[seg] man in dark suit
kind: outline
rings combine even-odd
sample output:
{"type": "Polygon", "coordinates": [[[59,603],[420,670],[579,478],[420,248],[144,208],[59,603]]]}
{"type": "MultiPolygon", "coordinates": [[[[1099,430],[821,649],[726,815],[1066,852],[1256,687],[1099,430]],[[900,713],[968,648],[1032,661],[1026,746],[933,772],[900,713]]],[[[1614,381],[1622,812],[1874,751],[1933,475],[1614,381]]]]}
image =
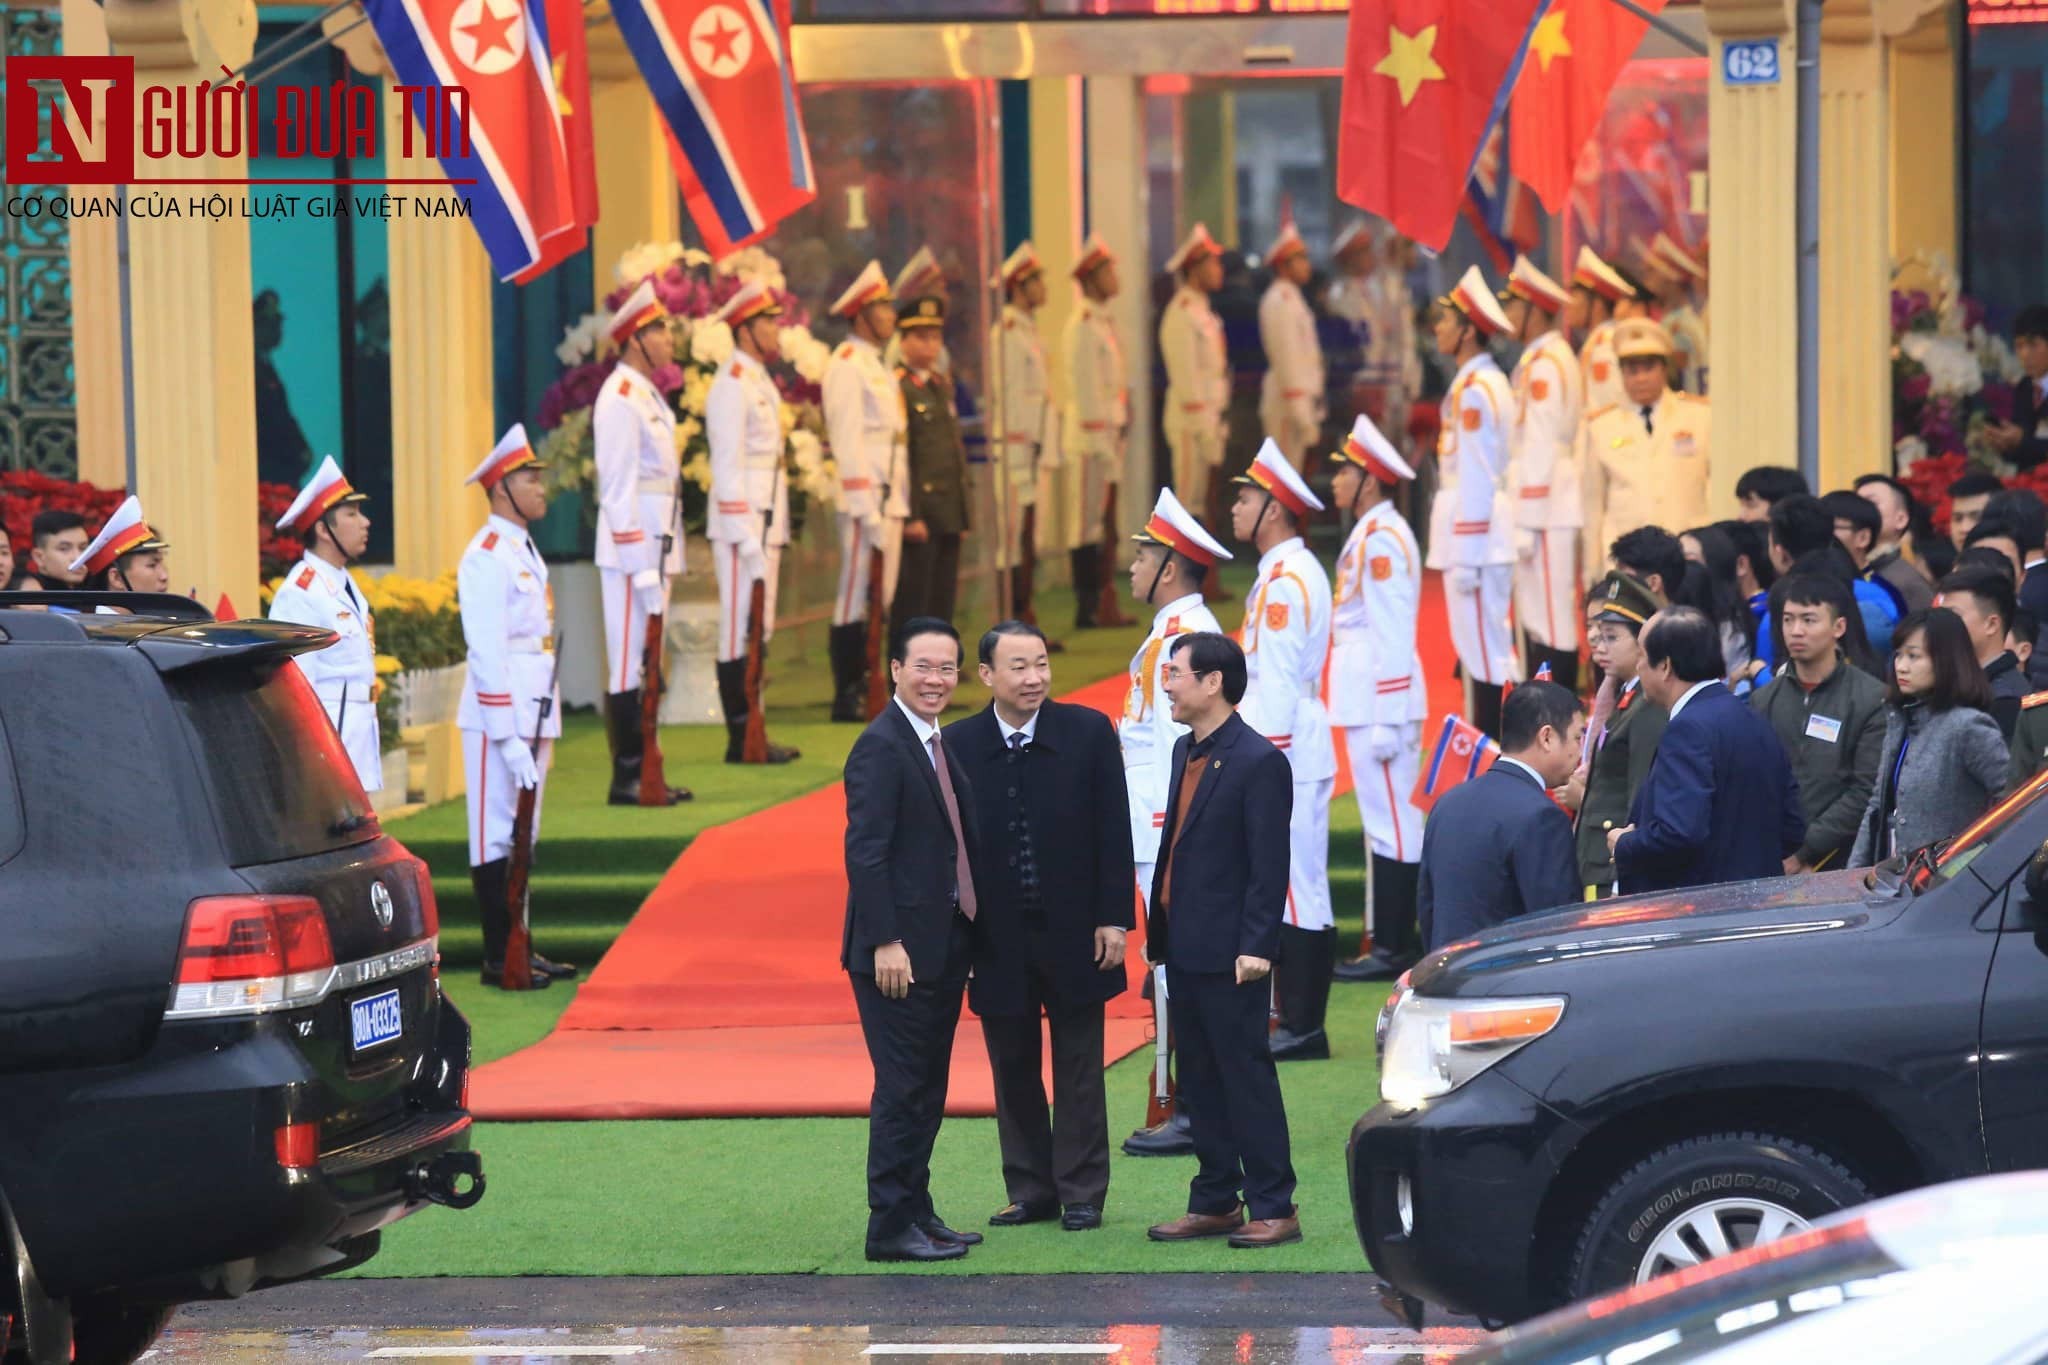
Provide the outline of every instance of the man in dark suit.
{"type": "Polygon", "coordinates": [[[1293,777],[1286,756],[1242,721],[1234,710],[1246,691],[1247,665],[1239,645],[1219,633],[1199,632],[1175,636],[1163,678],[1175,721],[1191,728],[1174,745],[1165,820],[1148,913],[1147,957],[1165,964],[1171,1024],[1180,1054],[1181,1095],[1199,1097],[1189,1109],[1198,1162],[1185,1216],[1148,1229],[1155,1242],[1226,1236],[1234,1248],[1277,1245],[1300,1240],[1289,1136],[1276,1065],[1267,1042],[1270,976],[1288,891],[1293,777]]]}
{"type": "Polygon", "coordinates": [[[996,1115],[1008,1204],[989,1220],[996,1227],[1060,1218],[1066,1231],[1099,1228],[1111,1172],[1103,1055],[1105,1001],[1125,990],[1125,937],[1133,922],[1133,854],[1122,758],[1115,730],[1098,710],[1049,700],[1051,672],[1046,636],[1036,627],[1013,619],[990,629],[979,643],[980,677],[993,693],[991,707],[946,729],[945,744],[975,788],[977,824],[985,832],[984,863],[994,871],[980,889],[979,940],[968,998],[982,1025],[995,1085],[996,1115]],[[1053,1091],[1049,1112],[1042,1078],[1041,1013],[1050,1025],[1053,1091]]]}
{"type": "Polygon", "coordinates": [[[1548,681],[1517,685],[1502,705],[1500,757],[1482,774],[1453,788],[1439,800],[1424,827],[1418,888],[1418,917],[1426,953],[1508,920],[1578,901],[1580,892],[1571,819],[1548,793],[1566,782],[1578,764],[1585,721],[1578,699],[1568,690],[1548,681]]]}
{"type": "Polygon", "coordinates": [[[1992,446],[2023,471],[2048,460],[2048,306],[2036,305],[2022,309],[2014,323],[2014,351],[2022,369],[2023,376],[2013,387],[2012,420],[1992,424],[1985,433],[1992,446]]]}
{"type": "Polygon", "coordinates": [[[1725,667],[1718,627],[1698,609],[1675,606],[1655,615],[1642,632],[1644,693],[1670,712],[1651,770],[1633,800],[1629,824],[1608,834],[1623,895],[1782,875],[1784,859],[1801,847],[1807,829],[1792,765],[1770,725],[1722,684],[1725,667]]]}
{"type": "Polygon", "coordinates": [[[870,1211],[865,1253],[872,1262],[958,1259],[982,1236],[953,1231],[936,1215],[929,1191],[929,1161],[943,1117],[952,1047],[976,941],[978,829],[972,788],[963,766],[952,760],[936,726],[958,683],[959,639],[949,622],[918,616],[901,625],[890,649],[895,698],[856,740],[844,769],[848,819],[844,848],[849,894],[842,950],[875,1075],[871,1104],[867,1177],[870,1211]]]}

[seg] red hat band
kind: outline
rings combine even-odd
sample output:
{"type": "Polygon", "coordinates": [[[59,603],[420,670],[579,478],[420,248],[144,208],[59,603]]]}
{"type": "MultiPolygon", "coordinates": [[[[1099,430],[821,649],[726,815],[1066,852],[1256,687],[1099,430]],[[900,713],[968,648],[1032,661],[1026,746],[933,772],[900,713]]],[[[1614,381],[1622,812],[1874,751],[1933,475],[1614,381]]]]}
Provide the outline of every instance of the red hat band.
{"type": "Polygon", "coordinates": [[[1251,480],[1297,516],[1302,517],[1309,515],[1310,509],[1293,490],[1280,482],[1262,464],[1254,463],[1248,471],[1251,480]]]}
{"type": "Polygon", "coordinates": [[[1213,555],[1205,548],[1197,544],[1155,513],[1148,521],[1144,529],[1146,535],[1169,546],[1174,552],[1205,567],[1212,567],[1215,562],[1213,555]]]}
{"type": "Polygon", "coordinates": [[[140,522],[123,531],[103,545],[87,564],[86,568],[87,574],[97,574],[110,568],[119,558],[150,538],[150,530],[146,524],[140,522]]]}

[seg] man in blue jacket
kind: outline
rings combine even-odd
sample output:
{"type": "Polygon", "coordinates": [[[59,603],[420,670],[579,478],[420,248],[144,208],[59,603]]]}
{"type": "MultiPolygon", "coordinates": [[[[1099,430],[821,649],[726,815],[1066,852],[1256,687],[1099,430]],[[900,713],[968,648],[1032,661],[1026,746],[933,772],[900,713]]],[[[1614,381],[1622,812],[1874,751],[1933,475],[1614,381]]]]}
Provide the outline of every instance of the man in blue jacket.
{"type": "Polygon", "coordinates": [[[1642,631],[1642,687],[1650,699],[1667,708],[1670,717],[1653,764],[1632,805],[1629,824],[1609,833],[1621,891],[1630,894],[1782,875],[1784,859],[1801,846],[1807,830],[1792,767],[1772,727],[1722,685],[1725,665],[1717,626],[1694,608],[1676,607],[1657,613],[1642,631]]]}

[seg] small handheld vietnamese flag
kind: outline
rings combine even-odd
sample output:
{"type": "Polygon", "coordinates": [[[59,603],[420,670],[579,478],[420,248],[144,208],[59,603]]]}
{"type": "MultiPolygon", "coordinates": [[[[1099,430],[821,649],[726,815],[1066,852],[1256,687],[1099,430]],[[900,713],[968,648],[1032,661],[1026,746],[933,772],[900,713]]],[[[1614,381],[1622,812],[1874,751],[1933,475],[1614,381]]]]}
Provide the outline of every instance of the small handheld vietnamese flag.
{"type": "Polygon", "coordinates": [[[1410,800],[1425,813],[1432,808],[1438,798],[1452,787],[1476,777],[1491,767],[1498,754],[1494,742],[1474,725],[1457,715],[1447,714],[1428,763],[1420,777],[1410,800]]]}

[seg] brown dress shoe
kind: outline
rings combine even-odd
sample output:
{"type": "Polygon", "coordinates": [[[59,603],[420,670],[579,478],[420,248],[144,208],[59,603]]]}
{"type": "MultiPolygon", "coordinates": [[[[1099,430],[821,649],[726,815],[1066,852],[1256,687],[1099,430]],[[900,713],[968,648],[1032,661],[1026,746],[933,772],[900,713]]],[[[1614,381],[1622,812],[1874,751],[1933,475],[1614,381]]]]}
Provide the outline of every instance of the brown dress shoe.
{"type": "Polygon", "coordinates": [[[1252,1220],[1229,1236],[1229,1245],[1238,1248],[1270,1247],[1301,1241],[1302,1235],[1296,1210],[1283,1218],[1252,1220]]]}
{"type": "Polygon", "coordinates": [[[1171,1222],[1150,1227],[1147,1234],[1149,1239],[1161,1242],[1172,1242],[1232,1235],[1244,1226],[1244,1209],[1241,1205],[1226,1214],[1207,1214],[1190,1212],[1171,1222]]]}

